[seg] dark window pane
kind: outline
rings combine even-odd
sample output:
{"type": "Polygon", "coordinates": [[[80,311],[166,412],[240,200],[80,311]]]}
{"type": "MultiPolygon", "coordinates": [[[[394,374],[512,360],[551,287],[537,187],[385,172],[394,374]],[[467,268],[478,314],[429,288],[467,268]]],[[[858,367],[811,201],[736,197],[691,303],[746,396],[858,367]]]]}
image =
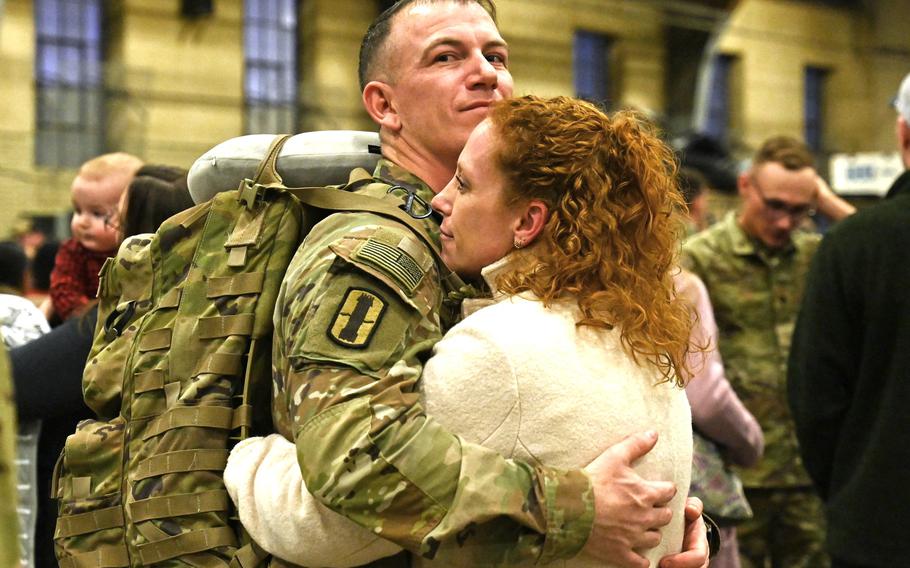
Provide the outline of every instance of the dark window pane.
{"type": "Polygon", "coordinates": [[[807,144],[813,151],[818,152],[822,151],[823,137],[824,86],[827,70],[823,68],[809,66],[805,68],[804,87],[804,102],[805,140],[807,144]]]}
{"type": "Polygon", "coordinates": [[[611,41],[609,37],[601,34],[583,31],[576,31],[574,38],[574,72],[576,96],[605,104],[609,103],[610,73],[609,65],[611,41]]]}
{"type": "Polygon", "coordinates": [[[62,2],[60,5],[62,24],[61,36],[68,39],[77,40],[81,39],[81,30],[83,22],[83,6],[78,2],[62,2]]]}
{"type": "Polygon", "coordinates": [[[261,73],[261,68],[252,66],[247,67],[245,81],[245,90],[248,101],[257,101],[261,100],[263,95],[260,87],[261,81],[260,77],[261,73]]]}
{"type": "Polygon", "coordinates": [[[75,167],[87,159],[104,152],[103,127],[102,13],[101,0],[35,0],[36,26],[36,115],[38,148],[34,151],[37,164],[57,167],[75,167]]]}
{"type": "Polygon", "coordinates": [[[36,22],[38,33],[45,33],[53,35],[59,35],[59,14],[54,2],[39,2],[35,3],[35,10],[37,15],[36,22]]]}
{"type": "Polygon", "coordinates": [[[270,62],[280,62],[283,58],[287,57],[285,54],[279,53],[278,41],[279,35],[277,32],[277,28],[273,28],[264,32],[263,36],[265,40],[263,43],[263,51],[262,55],[264,60],[270,62]]]}
{"type": "Polygon", "coordinates": [[[245,75],[244,82],[246,106],[246,129],[247,133],[293,132],[296,119],[297,77],[297,0],[245,0],[244,42],[245,56],[245,75]]]}
{"type": "Polygon", "coordinates": [[[730,73],[734,59],[731,55],[720,54],[713,57],[709,86],[707,115],[705,125],[705,133],[720,141],[726,138],[729,125],[730,81],[730,73]]]}
{"type": "Polygon", "coordinates": [[[85,39],[94,45],[100,45],[101,37],[102,14],[100,4],[96,2],[89,2],[86,8],[86,14],[84,36],[85,39]]]}

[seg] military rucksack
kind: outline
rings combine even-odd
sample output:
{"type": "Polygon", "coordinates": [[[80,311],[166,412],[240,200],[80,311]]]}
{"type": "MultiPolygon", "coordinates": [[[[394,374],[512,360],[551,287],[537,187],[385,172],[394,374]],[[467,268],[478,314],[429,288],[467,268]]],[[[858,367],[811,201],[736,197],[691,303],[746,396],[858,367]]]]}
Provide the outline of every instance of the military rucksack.
{"type": "MultiPolygon", "coordinates": [[[[251,434],[271,432],[270,365],[273,309],[284,272],[308,228],[328,211],[368,211],[402,220],[436,253],[435,247],[423,228],[397,206],[401,200],[388,201],[326,187],[287,190],[276,170],[276,158],[286,137],[275,138],[254,179],[244,180],[236,191],[224,192],[165,221],[155,234],[126,239],[116,257],[107,261],[100,274],[98,325],[83,377],[84,400],[99,418],[81,422],[66,444],[55,471],[53,493],[60,501],[55,543],[60,568],[142,566],[146,565],[210,567],[231,565],[249,568],[261,564],[268,555],[242,537],[222,475],[231,446],[251,434]]],[[[351,190],[372,181],[362,169],[357,181],[342,189],[351,190]]],[[[448,273],[436,255],[441,274],[448,273]]]]}

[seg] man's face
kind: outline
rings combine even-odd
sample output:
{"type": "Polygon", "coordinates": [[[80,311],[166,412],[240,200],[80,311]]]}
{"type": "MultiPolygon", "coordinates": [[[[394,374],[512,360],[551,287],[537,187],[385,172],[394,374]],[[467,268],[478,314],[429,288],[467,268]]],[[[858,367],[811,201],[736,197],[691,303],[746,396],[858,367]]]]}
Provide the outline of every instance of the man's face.
{"type": "Polygon", "coordinates": [[[434,4],[415,4],[395,16],[388,40],[388,79],[391,88],[390,105],[400,118],[400,137],[416,151],[431,159],[455,161],[472,131],[486,116],[490,103],[511,96],[513,84],[508,68],[508,48],[489,15],[476,3],[441,2],[434,4]]]}
{"type": "Polygon", "coordinates": [[[747,234],[758,239],[771,249],[780,249],[790,242],[791,234],[813,210],[817,191],[816,174],[814,169],[807,167],[797,170],[789,170],[779,163],[767,162],[751,169],[740,176],[739,187],[743,202],[739,220],[740,225],[747,234]]]}

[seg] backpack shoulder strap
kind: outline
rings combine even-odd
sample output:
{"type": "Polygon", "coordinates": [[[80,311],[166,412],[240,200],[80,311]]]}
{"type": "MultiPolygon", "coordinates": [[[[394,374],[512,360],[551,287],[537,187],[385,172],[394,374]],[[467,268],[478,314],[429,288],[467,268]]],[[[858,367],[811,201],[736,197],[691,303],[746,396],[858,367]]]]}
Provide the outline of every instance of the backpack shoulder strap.
{"type": "Polygon", "coordinates": [[[280,152],[287,140],[291,138],[291,134],[277,135],[270,145],[264,158],[260,163],[253,181],[254,184],[267,185],[283,185],[283,180],[277,170],[277,159],[280,152]]]}

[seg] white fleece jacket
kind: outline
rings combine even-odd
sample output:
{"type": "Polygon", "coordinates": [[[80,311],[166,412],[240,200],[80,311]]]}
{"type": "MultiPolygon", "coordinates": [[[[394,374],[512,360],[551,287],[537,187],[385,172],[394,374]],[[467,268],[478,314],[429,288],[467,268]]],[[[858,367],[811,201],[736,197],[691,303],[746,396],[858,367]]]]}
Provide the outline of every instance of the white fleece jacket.
{"type": "MultiPolygon", "coordinates": [[[[619,332],[576,327],[577,307],[567,302],[545,308],[540,302],[519,296],[502,298],[464,319],[440,340],[425,368],[420,386],[427,414],[467,440],[480,443],[509,457],[561,468],[581,468],[628,434],[654,428],[660,435],[657,446],[634,466],[644,478],[674,481],[679,491],[670,504],[674,513],[673,522],[662,531],[662,544],[646,553],[654,568],[661,556],[681,550],[684,523],[683,510],[691,475],[691,416],[684,391],[668,383],[658,383],[659,376],[653,368],[636,365],[619,344],[619,332]]],[[[354,566],[401,550],[323,507],[305,491],[296,461],[296,447],[285,439],[275,435],[243,442],[232,452],[224,478],[246,530],[266,551],[304,566],[354,566]]],[[[414,566],[468,566],[474,564],[455,543],[442,546],[434,563],[415,557],[414,566]]],[[[560,565],[574,567],[603,566],[581,556],[560,565]]],[[[502,261],[483,270],[489,281],[502,261]]]]}

